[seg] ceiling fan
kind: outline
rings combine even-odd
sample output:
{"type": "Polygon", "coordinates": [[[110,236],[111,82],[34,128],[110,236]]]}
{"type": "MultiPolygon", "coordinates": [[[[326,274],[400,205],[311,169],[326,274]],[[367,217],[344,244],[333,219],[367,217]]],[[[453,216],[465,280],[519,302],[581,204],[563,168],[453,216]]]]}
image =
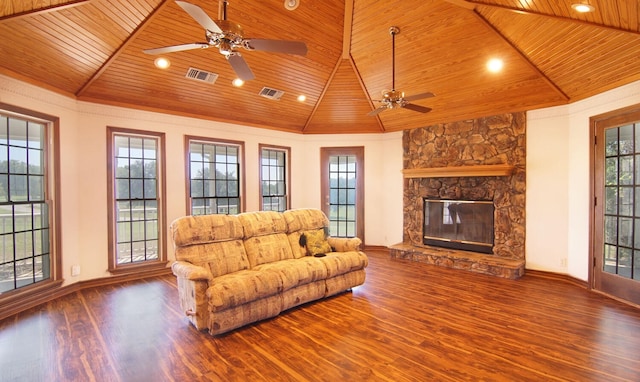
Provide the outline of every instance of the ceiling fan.
{"type": "Polygon", "coordinates": [[[422,113],[426,113],[432,110],[431,108],[410,103],[412,101],[427,98],[434,97],[434,93],[428,92],[405,97],[404,92],[398,91],[395,88],[395,37],[400,31],[398,27],[393,26],[388,30],[392,38],[392,86],[391,90],[385,90],[382,92],[383,98],[380,100],[374,100],[372,101],[381,103],[381,106],[371,111],[367,116],[375,116],[388,109],[400,108],[404,108],[422,113]]]}
{"type": "Polygon", "coordinates": [[[182,1],[175,2],[205,29],[206,41],[143,50],[144,53],[154,55],[188,50],[214,47],[218,48],[220,53],[225,57],[239,78],[245,81],[252,80],[255,76],[242,56],[236,49],[241,47],[247,50],[253,50],[300,55],[306,55],[307,47],[304,42],[266,39],[248,39],[243,37],[243,31],[240,25],[226,20],[226,13],[227,0],[221,0],[220,5],[220,20],[212,20],[201,7],[182,1]]]}

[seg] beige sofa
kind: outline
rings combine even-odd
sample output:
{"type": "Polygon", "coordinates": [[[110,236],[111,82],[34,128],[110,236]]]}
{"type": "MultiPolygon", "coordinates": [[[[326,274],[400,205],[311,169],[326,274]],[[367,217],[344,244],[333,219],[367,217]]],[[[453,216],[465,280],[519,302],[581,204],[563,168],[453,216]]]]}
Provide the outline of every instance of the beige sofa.
{"type": "Polygon", "coordinates": [[[339,293],[365,283],[365,268],[368,264],[367,256],[359,250],[361,242],[359,238],[325,238],[321,233],[328,225],[328,220],[322,211],[315,209],[293,209],[282,213],[270,211],[250,212],[234,215],[207,215],[182,217],[172,222],[171,228],[176,260],[171,267],[177,279],[181,307],[195,327],[200,330],[208,329],[212,335],[223,333],[253,322],[276,316],[281,312],[292,307],[339,293]],[[307,250],[328,243],[330,247],[324,257],[311,256],[307,250]],[[306,246],[301,246],[301,235],[306,241],[306,246]],[[313,242],[319,236],[323,237],[313,242]]]}

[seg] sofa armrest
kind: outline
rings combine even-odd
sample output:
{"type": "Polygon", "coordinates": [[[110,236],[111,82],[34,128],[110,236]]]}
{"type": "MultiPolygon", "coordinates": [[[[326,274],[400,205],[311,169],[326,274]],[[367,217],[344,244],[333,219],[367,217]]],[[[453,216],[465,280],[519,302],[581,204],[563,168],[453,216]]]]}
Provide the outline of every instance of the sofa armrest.
{"type": "Polygon", "coordinates": [[[212,277],[211,273],[205,268],[200,266],[195,265],[191,263],[183,261],[176,261],[172,264],[171,268],[175,276],[189,280],[195,280],[209,281],[212,277]]]}
{"type": "Polygon", "coordinates": [[[211,278],[211,274],[206,268],[182,261],[175,261],[171,267],[173,272],[177,279],[178,292],[180,301],[180,305],[184,313],[187,317],[198,330],[202,330],[207,329],[208,325],[209,313],[207,309],[208,301],[206,295],[206,291],[209,285],[211,278]]]}
{"type": "Polygon", "coordinates": [[[357,237],[349,238],[328,237],[327,240],[332,248],[334,248],[336,252],[341,252],[356,251],[360,250],[360,247],[362,243],[361,239],[357,237]]]}

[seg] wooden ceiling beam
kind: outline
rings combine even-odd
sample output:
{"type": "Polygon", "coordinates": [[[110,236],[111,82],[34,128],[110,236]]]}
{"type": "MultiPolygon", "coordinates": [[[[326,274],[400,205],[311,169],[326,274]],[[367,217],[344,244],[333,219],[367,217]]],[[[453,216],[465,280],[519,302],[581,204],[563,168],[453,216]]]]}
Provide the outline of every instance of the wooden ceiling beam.
{"type": "Polygon", "coordinates": [[[0,23],[8,20],[14,20],[48,13],[74,7],[85,4],[89,3],[94,0],[74,0],[61,4],[50,5],[44,7],[21,12],[7,15],[0,17],[0,23]]]}
{"type": "Polygon", "coordinates": [[[640,35],[640,32],[633,30],[592,22],[584,20],[576,19],[570,17],[560,16],[534,11],[506,5],[488,3],[477,0],[444,0],[447,2],[457,6],[477,12],[477,7],[482,6],[509,11],[521,14],[541,16],[558,20],[585,25],[628,33],[636,35],[640,35]]]}
{"type": "Polygon", "coordinates": [[[350,53],[352,33],[353,16],[354,4],[354,0],[345,0],[344,30],[343,33],[343,48],[342,59],[350,59],[350,53]]]}
{"type": "MultiPolygon", "coordinates": [[[[344,26],[343,37],[343,46],[341,59],[348,59],[352,62],[350,55],[351,38],[354,6],[354,0],[345,0],[344,26]]],[[[325,95],[341,64],[341,60],[338,60],[319,97],[305,124],[301,130],[302,133],[307,129],[313,118],[325,95]]],[[[356,72],[359,81],[361,81],[360,75],[356,72]]]]}
{"type": "Polygon", "coordinates": [[[302,133],[307,129],[313,118],[325,95],[341,64],[341,58],[336,63],[333,70],[328,79],[317,101],[314,106],[314,107],[301,130],[302,133]]]}
{"type": "MultiPolygon", "coordinates": [[[[349,57],[349,61],[354,72],[355,73],[361,88],[370,106],[371,110],[373,110],[376,108],[369,96],[368,91],[354,61],[352,57],[349,57]]],[[[381,132],[387,132],[378,114],[375,117],[381,132]]]]}
{"type": "Polygon", "coordinates": [[[474,12],[478,19],[482,21],[486,27],[492,30],[503,42],[508,45],[510,49],[514,50],[525,63],[538,75],[558,94],[567,102],[570,100],[570,97],[561,89],[544,73],[529,59],[527,55],[523,52],[507,38],[492,24],[487,20],[479,13],[475,9],[474,12]]]}
{"type": "Polygon", "coordinates": [[[81,88],[76,92],[76,96],[79,97],[90,87],[92,83],[98,79],[110,65],[111,63],[115,61],[118,57],[125,49],[144,29],[159,13],[163,8],[169,4],[169,0],[163,0],[151,13],[127,38],[105,62],[101,66],[81,88]]]}

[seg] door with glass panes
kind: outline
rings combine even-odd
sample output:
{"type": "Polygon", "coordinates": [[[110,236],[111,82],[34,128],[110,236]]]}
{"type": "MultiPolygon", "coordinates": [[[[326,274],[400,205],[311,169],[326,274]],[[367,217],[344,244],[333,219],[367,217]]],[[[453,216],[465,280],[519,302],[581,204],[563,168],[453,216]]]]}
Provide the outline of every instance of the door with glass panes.
{"type": "Polygon", "coordinates": [[[640,106],[636,109],[627,109],[592,118],[592,128],[594,132],[594,228],[593,235],[594,239],[591,286],[595,289],[616,297],[640,305],[640,106]]]}
{"type": "Polygon", "coordinates": [[[334,237],[358,237],[364,242],[364,147],[331,147],[329,148],[321,148],[321,187],[322,209],[328,217],[330,222],[330,235],[334,237]]]}

